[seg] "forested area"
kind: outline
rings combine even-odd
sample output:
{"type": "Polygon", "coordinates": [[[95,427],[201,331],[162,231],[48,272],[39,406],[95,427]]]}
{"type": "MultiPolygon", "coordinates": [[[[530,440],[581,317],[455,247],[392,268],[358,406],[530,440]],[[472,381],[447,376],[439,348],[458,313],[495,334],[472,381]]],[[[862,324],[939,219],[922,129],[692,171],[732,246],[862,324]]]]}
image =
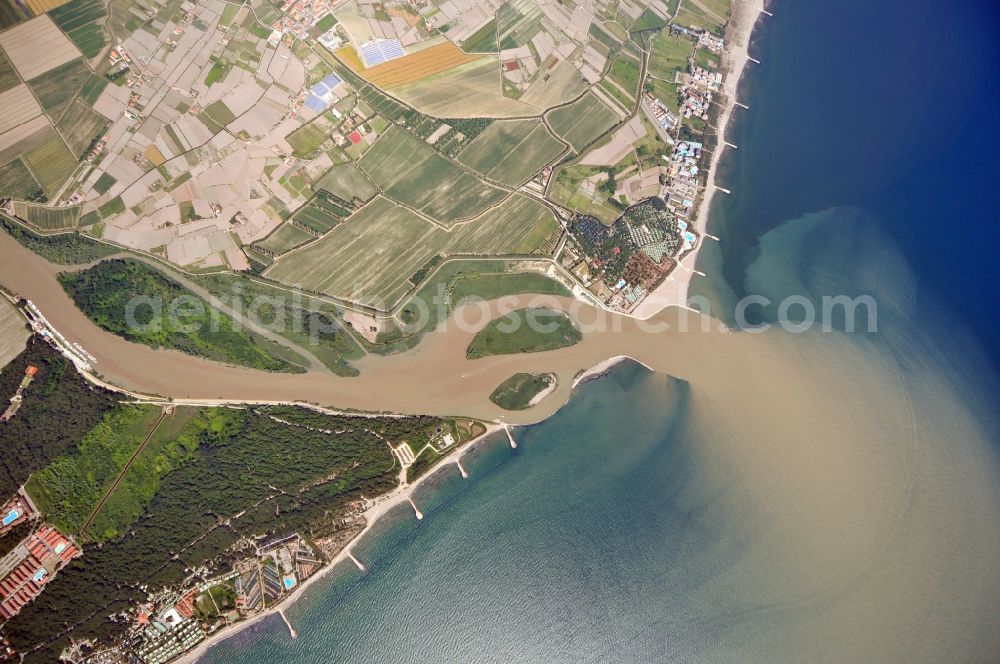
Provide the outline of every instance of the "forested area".
{"type": "Polygon", "coordinates": [[[237,555],[224,551],[242,537],[298,532],[316,538],[328,533],[349,502],[389,491],[397,485],[398,466],[388,446],[403,441],[425,441],[444,422],[430,417],[391,418],[387,417],[334,416],[293,407],[263,407],[252,410],[206,407],[189,416],[182,427],[159,444],[147,446],[124,478],[127,483],[134,469],[148,473],[171,440],[184,440],[185,451],[193,439],[198,445],[189,454],[175,453],[158,481],[158,488],[137,519],[122,528],[123,535],[97,546],[86,546],[83,554],[49,583],[45,592],[4,628],[13,645],[23,652],[40,645],[25,661],[51,662],[68,641],[70,626],[74,638],[110,637],[126,627],[108,620],[107,615],[131,605],[143,595],[138,586],[175,584],[184,579],[186,569],[210,560],[221,569],[237,555]]]}
{"type": "Polygon", "coordinates": [[[126,339],[156,348],[163,347],[214,360],[263,370],[285,372],[302,372],[301,367],[278,356],[271,343],[237,327],[231,318],[214,309],[205,300],[141,261],[111,258],[83,271],[59,274],[59,281],[80,309],[99,326],[126,339]]]}
{"type": "Polygon", "coordinates": [[[39,235],[28,230],[0,215],[0,224],[10,235],[27,248],[51,262],[67,265],[74,264],[85,264],[119,252],[117,248],[96,241],[76,233],[65,233],[49,236],[39,235]]]}
{"type": "Polygon", "coordinates": [[[29,365],[37,366],[38,372],[31,383],[22,393],[23,403],[13,418],[0,426],[0,500],[7,501],[26,480],[31,472],[41,470],[59,456],[69,451],[115,407],[116,397],[109,391],[90,386],[76,371],[72,364],[37,337],[31,337],[25,350],[0,371],[0,403],[5,404],[14,395],[29,365]]]}

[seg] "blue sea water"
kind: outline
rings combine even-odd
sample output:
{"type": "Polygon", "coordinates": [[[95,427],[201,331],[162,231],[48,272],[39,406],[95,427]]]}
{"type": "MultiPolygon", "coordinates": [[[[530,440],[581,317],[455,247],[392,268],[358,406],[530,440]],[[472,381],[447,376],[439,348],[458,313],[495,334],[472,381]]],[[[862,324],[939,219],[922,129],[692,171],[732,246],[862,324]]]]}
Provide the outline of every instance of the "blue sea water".
{"type": "MultiPolygon", "coordinates": [[[[818,485],[856,482],[870,492],[854,515],[829,517],[829,523],[807,520],[779,526],[780,514],[809,501],[814,469],[769,458],[768,440],[756,439],[729,456],[743,435],[739,421],[714,424],[702,415],[726,410],[727,399],[633,365],[621,365],[607,378],[583,385],[564,409],[545,423],[517,430],[520,446],[512,451],[502,438],[469,453],[469,481],[447,468],[415,497],[427,518],[417,522],[405,504],[390,515],[354,550],[368,571],[343,565],[286,610],[300,637],[293,641],[279,619],[270,619],[210,649],[202,664],[349,662],[947,661],[935,647],[950,649],[950,661],[995,659],[1000,651],[996,577],[986,573],[997,550],[996,507],[994,460],[967,454],[942,432],[957,431],[964,442],[978,432],[996,452],[996,393],[980,394],[970,411],[986,412],[980,425],[932,401],[946,387],[924,378],[930,366],[962,367],[946,377],[992,388],[1000,351],[997,247],[1000,242],[993,185],[1000,155],[1000,23],[995,3],[865,0],[833,2],[779,2],[756,36],[753,52],[763,63],[748,72],[741,94],[752,108],[736,119],[734,140],[740,147],[726,156],[721,177],[734,194],[716,201],[711,223],[724,242],[702,254],[701,266],[710,276],[695,285],[722,309],[742,294],[876,293],[886,317],[881,334],[902,369],[884,375],[916,386],[885,407],[911,413],[914,432],[882,443],[873,432],[870,447],[887,451],[835,466],[858,450],[819,448],[834,477],[815,478],[818,485]],[[886,510],[886,524],[868,514],[898,484],[901,506],[886,510]],[[861,561],[834,582],[822,576],[854,556],[861,561]],[[878,554],[858,554],[850,545],[870,535],[878,554]],[[771,489],[769,471],[791,486],[801,473],[805,487],[771,489]],[[933,346],[955,345],[930,359],[933,346]],[[913,443],[936,423],[942,428],[913,443]]],[[[881,361],[871,359],[815,379],[836,401],[849,389],[882,380],[881,361]]]]}
{"type": "MultiPolygon", "coordinates": [[[[970,0],[942,4],[928,0],[900,3],[889,0],[842,0],[838,2],[777,2],[757,32],[750,52],[762,63],[749,66],[740,92],[752,109],[735,111],[736,149],[723,156],[722,178],[734,195],[717,197],[710,224],[723,239],[721,261],[711,245],[701,268],[721,274],[738,295],[746,294],[746,269],[756,259],[760,239],[771,230],[808,214],[829,211],[829,237],[837,238],[837,209],[846,207],[865,211],[869,226],[900,248],[915,274],[918,297],[944,302],[973,331],[995,367],[1000,357],[1000,289],[1000,262],[996,257],[1000,236],[996,198],[1000,137],[1000,4],[970,0]]],[[[720,285],[696,280],[696,291],[711,292],[720,285]]]]}

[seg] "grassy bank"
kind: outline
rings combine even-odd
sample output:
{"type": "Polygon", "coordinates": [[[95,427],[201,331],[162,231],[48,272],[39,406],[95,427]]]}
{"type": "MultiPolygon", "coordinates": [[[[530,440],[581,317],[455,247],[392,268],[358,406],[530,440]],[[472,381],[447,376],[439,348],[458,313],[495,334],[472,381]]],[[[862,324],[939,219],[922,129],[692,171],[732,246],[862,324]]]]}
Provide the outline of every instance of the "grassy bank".
{"type": "Polygon", "coordinates": [[[39,235],[0,215],[0,226],[16,240],[30,250],[51,262],[63,265],[76,265],[90,263],[118,252],[119,250],[76,233],[67,233],[50,236],[39,235]]]}
{"type": "Polygon", "coordinates": [[[529,407],[533,398],[537,395],[550,387],[555,381],[555,376],[548,374],[517,373],[500,384],[490,396],[490,400],[497,405],[507,410],[522,410],[529,407]]]}
{"type": "Polygon", "coordinates": [[[345,331],[340,321],[342,314],[334,305],[265,285],[238,275],[220,274],[195,277],[196,281],[214,295],[234,308],[238,305],[244,311],[253,312],[258,322],[293,343],[309,350],[334,373],[343,376],[356,376],[359,372],[348,362],[365,356],[364,350],[349,332],[345,331]]]}
{"type": "Polygon", "coordinates": [[[305,361],[293,352],[275,343],[237,327],[233,320],[211,307],[207,302],[145,263],[124,259],[116,259],[102,262],[86,270],[59,274],[59,281],[76,304],[90,319],[103,328],[126,339],[156,348],[167,348],[225,363],[278,372],[302,372],[305,361]]]}
{"type": "Polygon", "coordinates": [[[492,321],[474,337],[466,352],[467,359],[475,359],[494,355],[539,352],[561,348],[576,344],[582,339],[582,335],[569,318],[561,312],[542,308],[527,308],[515,311],[492,321]]]}

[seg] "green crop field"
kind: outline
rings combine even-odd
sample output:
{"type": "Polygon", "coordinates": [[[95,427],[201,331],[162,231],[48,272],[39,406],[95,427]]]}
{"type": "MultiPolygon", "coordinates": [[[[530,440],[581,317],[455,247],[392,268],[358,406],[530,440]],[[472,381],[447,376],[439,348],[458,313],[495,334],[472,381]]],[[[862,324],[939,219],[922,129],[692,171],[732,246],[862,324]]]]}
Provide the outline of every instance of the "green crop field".
{"type": "Polygon", "coordinates": [[[38,179],[44,192],[51,200],[76,168],[78,161],[68,150],[59,136],[52,132],[51,137],[25,155],[26,162],[38,179]]]}
{"type": "Polygon", "coordinates": [[[486,24],[476,32],[467,38],[462,44],[462,49],[468,53],[495,53],[498,51],[497,32],[497,24],[495,19],[486,24]]]}
{"type": "Polygon", "coordinates": [[[570,296],[570,291],[560,283],[538,273],[530,272],[508,272],[496,273],[485,272],[466,274],[456,277],[452,283],[451,300],[454,305],[468,298],[494,299],[509,295],[524,294],[532,294],[570,296]]]}
{"type": "Polygon", "coordinates": [[[92,72],[81,59],[76,59],[55,68],[29,81],[28,85],[37,98],[39,103],[52,120],[56,122],[61,114],[92,76],[92,72]]]}
{"type": "Polygon", "coordinates": [[[449,223],[474,216],[500,201],[506,195],[503,191],[487,184],[462,169],[404,130],[393,126],[365,153],[358,165],[375,181],[388,196],[443,223],[449,223]]]}
{"type": "Polygon", "coordinates": [[[107,173],[102,173],[95,182],[94,189],[100,194],[106,193],[117,181],[114,177],[107,173]]]}
{"type": "Polygon", "coordinates": [[[49,231],[73,228],[79,224],[80,206],[62,207],[53,208],[22,202],[14,202],[14,212],[18,217],[28,222],[37,229],[44,231],[49,231]]]}
{"type": "Polygon", "coordinates": [[[466,351],[466,358],[475,359],[495,355],[538,352],[556,349],[574,345],[582,339],[582,335],[571,320],[562,312],[544,308],[527,308],[517,310],[492,321],[475,336],[466,351]]]}
{"type": "Polygon", "coordinates": [[[325,205],[321,202],[311,202],[296,212],[293,218],[297,222],[322,235],[338,225],[345,217],[349,216],[349,212],[341,208],[333,209],[334,206],[325,205]]]}
{"type": "Polygon", "coordinates": [[[630,95],[634,99],[638,91],[639,79],[640,71],[641,67],[639,62],[633,58],[621,53],[614,61],[609,71],[608,77],[615,82],[630,95]]]}
{"type": "Polygon", "coordinates": [[[102,76],[93,75],[84,85],[80,92],[80,99],[92,106],[98,99],[101,93],[105,88],[109,82],[107,79],[102,76]]]}
{"type": "Polygon", "coordinates": [[[552,136],[539,120],[510,120],[494,122],[464,149],[459,156],[460,162],[492,179],[511,186],[520,185],[561,153],[565,146],[552,136]]]}
{"type": "Polygon", "coordinates": [[[227,125],[236,119],[235,115],[225,104],[221,99],[207,106],[204,112],[214,121],[221,126],[227,125]]]}
{"type": "Polygon", "coordinates": [[[20,83],[20,79],[12,64],[1,48],[0,51],[0,93],[14,87],[20,83]]]}
{"type": "Polygon", "coordinates": [[[694,49],[694,42],[686,37],[676,36],[667,32],[660,32],[653,39],[648,68],[650,74],[667,82],[674,82],[676,71],[685,71],[688,66],[688,60],[691,56],[694,49]]]}
{"type": "Polygon", "coordinates": [[[491,256],[509,254],[528,254],[534,252],[544,240],[560,230],[558,223],[546,207],[523,195],[516,195],[503,205],[473,221],[460,224],[448,233],[383,197],[378,198],[316,242],[280,259],[266,271],[265,276],[280,282],[386,309],[391,308],[412,286],[411,278],[438,253],[491,256]]]}
{"type": "Polygon", "coordinates": [[[60,119],[57,125],[57,129],[63,136],[72,154],[80,159],[95,137],[104,127],[108,122],[106,118],[95,111],[77,98],[70,106],[60,119]]]}
{"type": "Polygon", "coordinates": [[[390,308],[409,290],[408,278],[444,247],[449,233],[382,197],[378,197],[348,221],[340,225],[318,241],[279,260],[265,272],[265,277],[290,285],[300,284],[303,289],[349,299],[382,308],[390,308]]]}
{"type": "Polygon", "coordinates": [[[366,203],[377,194],[377,187],[367,178],[363,172],[354,165],[349,163],[345,163],[334,166],[315,183],[315,187],[326,191],[346,201],[359,200],[366,203]]]}
{"type": "Polygon", "coordinates": [[[27,199],[41,191],[41,187],[31,173],[22,159],[17,158],[7,164],[0,167],[0,197],[10,197],[20,199],[27,199]]]}
{"type": "Polygon", "coordinates": [[[487,255],[510,254],[531,254],[542,241],[558,229],[559,225],[551,211],[539,202],[521,194],[516,194],[502,205],[471,222],[466,222],[454,229],[446,251],[451,254],[472,254],[487,255]]]}
{"type": "Polygon", "coordinates": [[[62,29],[87,58],[93,58],[100,54],[107,42],[102,20],[108,15],[105,5],[101,0],[73,0],[48,12],[53,21],[62,29]]]}
{"type": "Polygon", "coordinates": [[[567,106],[561,107],[552,111],[548,115],[548,119],[554,131],[573,146],[574,150],[578,152],[601,136],[618,122],[619,118],[610,108],[590,92],[579,100],[567,106]]]}
{"type": "Polygon", "coordinates": [[[293,149],[293,155],[301,157],[309,157],[327,140],[328,134],[316,123],[306,124],[289,134],[286,139],[293,149]]]}
{"type": "Polygon", "coordinates": [[[285,222],[279,226],[264,239],[254,243],[255,245],[272,252],[277,255],[285,253],[293,248],[303,244],[313,239],[313,235],[305,230],[289,222],[285,222]]]}

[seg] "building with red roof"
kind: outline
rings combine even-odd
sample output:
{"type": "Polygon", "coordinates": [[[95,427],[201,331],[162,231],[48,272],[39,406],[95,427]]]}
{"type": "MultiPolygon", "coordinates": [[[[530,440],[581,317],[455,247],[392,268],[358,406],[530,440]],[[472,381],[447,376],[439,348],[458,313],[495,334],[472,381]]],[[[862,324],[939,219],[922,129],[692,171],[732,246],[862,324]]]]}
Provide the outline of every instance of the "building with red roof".
{"type": "Polygon", "coordinates": [[[81,553],[79,548],[69,539],[50,526],[43,526],[29,536],[0,560],[0,619],[5,621],[18,614],[22,608],[42,592],[46,583],[63,567],[81,553]]]}

